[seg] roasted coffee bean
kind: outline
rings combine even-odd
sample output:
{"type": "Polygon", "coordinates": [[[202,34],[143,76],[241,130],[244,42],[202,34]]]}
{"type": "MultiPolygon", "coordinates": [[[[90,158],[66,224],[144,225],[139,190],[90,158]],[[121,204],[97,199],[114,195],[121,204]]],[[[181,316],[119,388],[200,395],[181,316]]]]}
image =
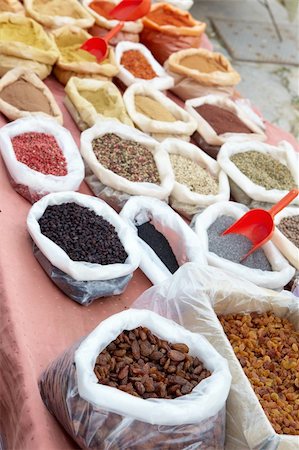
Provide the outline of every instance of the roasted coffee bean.
{"type": "Polygon", "coordinates": [[[177,344],[172,344],[171,346],[173,350],[176,350],[183,353],[187,353],[189,352],[189,348],[188,346],[184,344],[179,343],[177,344]]]}
{"type": "Polygon", "coordinates": [[[179,362],[184,360],[185,358],[185,354],[180,352],[176,350],[170,350],[168,353],[169,358],[173,361],[179,362]]]}

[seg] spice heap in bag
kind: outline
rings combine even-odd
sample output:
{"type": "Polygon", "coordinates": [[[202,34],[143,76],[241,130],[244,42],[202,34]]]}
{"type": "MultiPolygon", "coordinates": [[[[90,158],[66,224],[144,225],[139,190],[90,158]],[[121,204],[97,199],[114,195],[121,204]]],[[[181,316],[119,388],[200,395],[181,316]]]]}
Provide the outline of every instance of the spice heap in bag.
{"type": "Polygon", "coordinates": [[[271,312],[261,314],[254,312],[249,314],[233,314],[220,316],[220,321],[229,340],[262,406],[276,433],[290,435],[299,435],[299,373],[298,369],[299,353],[299,332],[294,330],[294,325],[288,320],[277,316],[271,312]]]}
{"type": "Polygon", "coordinates": [[[207,103],[195,108],[196,112],[198,112],[210,125],[214,129],[217,134],[232,133],[253,133],[237,116],[237,115],[230,111],[215,105],[209,104],[207,103]]]}
{"type": "Polygon", "coordinates": [[[121,58],[121,63],[126,69],[132,73],[134,77],[143,79],[148,80],[155,78],[157,75],[150,64],[147,60],[145,56],[138,50],[133,49],[124,52],[121,58]]]}
{"type": "Polygon", "coordinates": [[[284,217],[280,222],[278,226],[278,228],[298,249],[299,247],[299,215],[293,215],[295,216],[284,217]]]}

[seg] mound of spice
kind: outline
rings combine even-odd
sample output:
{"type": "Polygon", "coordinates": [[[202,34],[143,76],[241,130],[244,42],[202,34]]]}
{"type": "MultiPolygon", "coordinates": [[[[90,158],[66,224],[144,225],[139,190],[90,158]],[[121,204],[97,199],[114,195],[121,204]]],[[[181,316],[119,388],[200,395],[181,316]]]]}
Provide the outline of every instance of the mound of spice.
{"type": "Polygon", "coordinates": [[[133,182],[146,182],[158,184],[160,183],[160,177],[151,151],[143,145],[130,140],[123,139],[113,133],[109,133],[97,138],[92,141],[92,147],[95,155],[99,162],[106,168],[120,176],[124,177],[133,182]]]}
{"type": "Polygon", "coordinates": [[[168,122],[175,122],[176,120],[175,116],[166,109],[162,104],[150,97],[139,95],[135,95],[135,103],[136,111],[154,120],[168,122]]]}
{"type": "Polygon", "coordinates": [[[255,269],[260,269],[266,271],[272,271],[271,266],[265,254],[263,249],[259,249],[254,252],[243,261],[241,262],[242,259],[252,247],[252,242],[247,238],[245,236],[233,233],[222,236],[222,233],[237,220],[232,217],[223,215],[218,217],[214,223],[207,230],[209,242],[209,251],[214,253],[220,257],[224,258],[236,263],[239,263],[247,267],[255,269]]]}
{"type": "Polygon", "coordinates": [[[192,27],[193,23],[188,13],[181,11],[181,12],[171,8],[169,5],[163,4],[155,9],[148,13],[146,17],[150,20],[161,26],[169,25],[179,27],[192,27]]]}
{"type": "Polygon", "coordinates": [[[218,184],[215,178],[205,169],[192,160],[180,155],[170,153],[169,155],[172,167],[174,171],[176,181],[181,184],[185,185],[192,191],[204,195],[214,195],[218,194],[218,184]]]}
{"type": "Polygon", "coordinates": [[[67,162],[54,136],[45,133],[31,132],[27,132],[11,138],[12,144],[17,160],[32,169],[47,175],[63,176],[67,175],[67,162]]]}
{"type": "Polygon", "coordinates": [[[40,228],[42,233],[62,248],[73,261],[82,261],[104,265],[119,263],[124,263],[128,256],[119,238],[114,226],[102,217],[91,210],[74,203],[64,203],[64,204],[48,206],[39,221],[40,228]]]}
{"type": "Polygon", "coordinates": [[[293,215],[295,216],[284,217],[280,222],[278,226],[278,228],[298,249],[299,247],[299,215],[293,215]]]}
{"type": "Polygon", "coordinates": [[[146,58],[140,51],[136,50],[128,50],[122,54],[121,60],[121,64],[135,77],[148,80],[155,78],[157,75],[153,69],[151,65],[146,58]]]}
{"type": "Polygon", "coordinates": [[[213,128],[217,135],[220,135],[226,133],[252,133],[252,131],[240,120],[236,114],[230,111],[215,105],[208,104],[204,104],[194,109],[198,112],[209,124],[213,128]]]}
{"type": "Polygon", "coordinates": [[[105,18],[111,20],[109,14],[115,6],[115,4],[111,2],[107,1],[99,1],[97,0],[90,3],[89,3],[88,7],[95,11],[96,13],[105,18]]]}
{"type": "Polygon", "coordinates": [[[226,70],[218,61],[211,57],[198,54],[194,54],[185,57],[180,60],[179,64],[185,67],[204,73],[211,73],[217,71],[226,72],[226,70]]]}
{"type": "Polygon", "coordinates": [[[100,114],[106,117],[115,118],[119,119],[123,113],[122,109],[120,109],[118,104],[119,100],[118,96],[114,93],[103,87],[96,90],[79,89],[78,91],[81,96],[94,106],[95,110],[100,114]]]}
{"type": "Polygon", "coordinates": [[[274,189],[285,190],[290,190],[296,187],[294,179],[289,168],[268,154],[266,154],[256,151],[245,151],[247,152],[237,153],[232,156],[231,160],[243,174],[256,184],[262,186],[268,190],[274,189]]]}
{"type": "Polygon", "coordinates": [[[288,320],[277,316],[271,312],[261,314],[255,312],[248,314],[231,314],[218,317],[238,359],[276,433],[291,435],[299,435],[299,370],[298,366],[299,356],[299,332],[294,330],[294,325],[288,320]]]}
{"type": "Polygon", "coordinates": [[[172,344],[165,340],[159,338],[148,329],[144,327],[139,327],[129,331],[125,330],[98,355],[94,369],[99,383],[116,388],[134,396],[145,399],[156,398],[173,399],[188,394],[204,379],[212,374],[203,367],[203,363],[196,357],[192,357],[189,353],[189,347],[183,343],[172,344]]]}
{"type": "Polygon", "coordinates": [[[137,226],[138,236],[149,245],[171,273],[174,273],[179,267],[177,260],[174,254],[168,241],[163,234],[158,231],[149,221],[139,226],[137,226]]]}

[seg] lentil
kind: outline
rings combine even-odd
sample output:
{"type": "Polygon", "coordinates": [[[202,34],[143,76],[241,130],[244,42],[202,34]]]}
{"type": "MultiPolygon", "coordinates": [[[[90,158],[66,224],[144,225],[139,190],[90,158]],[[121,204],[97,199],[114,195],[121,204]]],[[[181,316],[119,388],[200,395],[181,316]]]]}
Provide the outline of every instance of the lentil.
{"type": "Polygon", "coordinates": [[[200,166],[192,160],[181,155],[174,154],[170,153],[170,159],[175,176],[177,182],[185,185],[192,191],[204,195],[216,195],[218,192],[218,184],[214,177],[211,176],[208,171],[200,166]]]}
{"type": "Polygon", "coordinates": [[[255,392],[268,418],[276,432],[280,434],[299,435],[299,350],[299,332],[295,330],[293,324],[288,320],[277,316],[271,312],[261,313],[254,312],[249,314],[232,314],[220,316],[220,321],[238,359],[255,392]]]}
{"type": "Polygon", "coordinates": [[[272,269],[263,249],[258,249],[243,261],[241,263],[241,260],[252,247],[252,242],[247,238],[245,236],[234,233],[222,236],[221,234],[237,220],[232,217],[223,215],[218,217],[214,223],[207,230],[209,242],[209,251],[214,253],[220,257],[224,258],[236,263],[240,263],[240,264],[250,268],[259,269],[266,271],[271,271],[272,269]]]}
{"type": "Polygon", "coordinates": [[[48,206],[39,221],[41,232],[65,251],[72,260],[77,261],[82,261],[104,265],[119,263],[124,263],[128,255],[123,246],[113,225],[90,209],[81,206],[75,203],[64,203],[64,204],[48,206]]]}
{"type": "Polygon", "coordinates": [[[296,215],[292,216],[284,217],[280,222],[278,226],[278,228],[297,248],[299,248],[299,215],[296,215]]]}
{"type": "Polygon", "coordinates": [[[162,104],[150,97],[139,95],[135,95],[135,103],[136,111],[154,120],[168,122],[175,122],[176,120],[175,116],[166,109],[162,104]]]}
{"type": "Polygon", "coordinates": [[[94,370],[100,384],[107,385],[144,399],[155,398],[173,399],[190,393],[198,383],[212,374],[203,367],[203,363],[196,357],[189,356],[189,347],[184,344],[172,344],[155,336],[149,329],[141,327],[128,331],[124,331],[98,355],[94,370]]]}
{"type": "Polygon", "coordinates": [[[133,182],[146,182],[160,184],[160,179],[159,174],[152,154],[149,149],[143,145],[133,141],[123,139],[113,133],[109,133],[97,138],[92,141],[92,146],[95,156],[104,167],[112,171],[118,175],[124,177],[133,182]]]}
{"type": "Polygon", "coordinates": [[[204,104],[194,109],[210,124],[210,125],[218,135],[226,133],[252,133],[252,131],[240,120],[236,114],[231,111],[222,108],[215,105],[208,104],[204,104]]]}
{"type": "Polygon", "coordinates": [[[266,154],[256,151],[248,151],[235,154],[231,157],[231,160],[243,174],[256,184],[262,186],[268,190],[273,189],[286,190],[290,190],[296,187],[294,179],[288,167],[272,157],[268,154],[266,154]]]}
{"type": "Polygon", "coordinates": [[[128,71],[132,73],[134,77],[140,78],[148,80],[155,78],[157,75],[153,69],[151,65],[146,58],[140,51],[136,50],[128,50],[122,54],[121,63],[128,71]]]}
{"type": "Polygon", "coordinates": [[[150,222],[147,222],[137,227],[138,232],[138,236],[150,246],[165,265],[171,273],[174,273],[179,267],[178,263],[174,254],[168,241],[163,234],[158,231],[150,222]]]}
{"type": "Polygon", "coordinates": [[[67,162],[54,136],[45,133],[31,132],[27,132],[12,138],[12,144],[17,160],[32,169],[47,175],[63,176],[67,175],[67,162]]]}

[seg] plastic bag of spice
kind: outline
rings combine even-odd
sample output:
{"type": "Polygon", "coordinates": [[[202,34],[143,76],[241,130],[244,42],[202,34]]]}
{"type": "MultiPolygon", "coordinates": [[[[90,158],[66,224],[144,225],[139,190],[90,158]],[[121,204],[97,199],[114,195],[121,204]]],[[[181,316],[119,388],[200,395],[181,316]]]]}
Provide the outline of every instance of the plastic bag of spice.
{"type": "Polygon", "coordinates": [[[249,141],[264,141],[266,136],[261,128],[240,108],[230,99],[214,95],[207,96],[185,101],[186,109],[197,121],[197,131],[205,140],[208,144],[215,145],[221,145],[228,141],[234,141],[238,142],[249,141]]]}
{"type": "Polygon", "coordinates": [[[162,64],[166,61],[171,54],[180,50],[191,47],[196,48],[200,47],[201,38],[206,28],[206,24],[195,20],[190,13],[186,12],[167,3],[160,3],[152,6],[151,11],[143,19],[143,29],[140,36],[140,40],[152,53],[157,60],[162,64]]]}
{"type": "Polygon", "coordinates": [[[229,201],[230,193],[228,178],[215,160],[211,158],[199,148],[192,144],[184,142],[178,139],[170,139],[163,140],[161,148],[166,151],[169,155],[175,179],[174,186],[170,196],[170,206],[185,216],[190,218],[200,210],[200,209],[220,201],[229,201]]]}
{"type": "Polygon", "coordinates": [[[101,322],[80,344],[76,344],[53,362],[41,375],[39,385],[42,398],[47,407],[75,441],[80,448],[99,449],[103,450],[128,448],[138,450],[146,448],[155,449],[178,448],[185,450],[197,447],[199,442],[202,450],[223,449],[225,436],[225,403],[229,392],[231,377],[225,359],[221,357],[208,342],[196,333],[192,333],[175,323],[147,310],[130,309],[116,314],[101,322]],[[181,364],[180,376],[172,375],[167,385],[156,368],[158,362],[150,357],[154,351],[156,358],[168,351],[174,372],[180,361],[171,358],[186,358],[187,354],[170,348],[175,348],[190,352],[188,360],[191,367],[199,363],[197,373],[209,370],[209,376],[196,383],[200,377],[195,376],[192,391],[186,395],[180,391],[186,392],[187,365],[181,364]],[[106,373],[108,378],[113,370],[111,363],[115,351],[123,355],[117,357],[118,381],[107,385],[98,382],[98,377],[106,373]],[[175,394],[166,398],[165,392],[176,379],[182,384],[175,387],[180,396],[175,398],[175,394]],[[137,374],[146,373],[148,360],[152,361],[150,374],[143,377],[137,374]],[[132,353],[130,367],[125,363],[126,353],[132,353]],[[131,395],[133,384],[139,389],[140,394],[131,395]],[[155,371],[156,379],[161,379],[150,387],[155,371]],[[135,370],[134,381],[126,385],[135,370]],[[131,350],[124,344],[133,341],[131,350]],[[136,360],[138,351],[140,358],[136,360]]]}
{"type": "Polygon", "coordinates": [[[248,208],[244,205],[232,202],[220,202],[212,205],[207,208],[201,213],[194,217],[191,225],[200,240],[207,255],[208,264],[234,273],[238,277],[248,280],[262,287],[280,290],[291,280],[295,272],[295,270],[287,261],[271,241],[268,242],[242,262],[242,259],[252,247],[252,243],[246,237],[235,234],[221,235],[231,224],[244,215],[248,208]]]}
{"type": "Polygon", "coordinates": [[[166,201],[172,189],[174,181],[168,156],[155,140],[141,132],[131,127],[109,120],[98,123],[81,134],[81,153],[88,168],[86,180],[95,194],[119,210],[132,195],[142,195],[159,198],[166,201]]]}
{"type": "Polygon", "coordinates": [[[120,42],[115,49],[115,55],[116,63],[120,69],[117,77],[127,86],[137,82],[142,82],[159,90],[165,90],[171,88],[174,84],[173,78],[167,74],[165,70],[155,59],[149,50],[143,44],[128,42],[120,42]]]}
{"type": "Polygon", "coordinates": [[[181,217],[176,213],[165,203],[155,199],[135,196],[131,198],[126,204],[122,210],[120,215],[130,226],[135,232],[141,236],[138,240],[139,246],[139,252],[141,256],[140,267],[153,284],[157,284],[163,281],[170,276],[180,266],[190,261],[195,262],[201,265],[207,265],[206,256],[200,241],[196,235],[181,217]],[[147,224],[147,229],[141,235],[139,227],[143,226],[147,224]],[[165,237],[168,242],[163,241],[165,237]],[[157,232],[161,233],[160,237],[157,232]],[[149,222],[152,226],[148,226],[149,222]]]}
{"type": "MultiPolygon", "coordinates": [[[[235,336],[244,331],[241,350],[238,344],[230,344],[216,315],[245,313],[247,318],[249,313],[273,313],[280,318],[289,320],[294,326],[295,330],[299,331],[299,316],[298,299],[293,295],[284,291],[279,293],[258,287],[243,279],[239,279],[225,271],[210,267],[202,267],[189,263],[183,267],[171,278],[147,291],[133,304],[134,308],[148,309],[175,321],[191,331],[205,336],[209,341],[228,362],[232,376],[232,384],[227,403],[225,448],[232,450],[262,449],[273,450],[298,450],[298,435],[291,435],[286,424],[285,431],[281,430],[282,435],[277,433],[266,415],[272,411],[292,427],[291,422],[298,421],[296,401],[298,389],[294,383],[293,390],[290,383],[292,370],[286,370],[281,366],[292,356],[298,358],[297,338],[291,337],[289,333],[290,325],[285,329],[282,323],[275,324],[263,319],[268,324],[267,329],[258,331],[259,338],[258,347],[255,351],[256,360],[252,361],[249,356],[253,354],[253,345],[256,341],[257,331],[247,327],[248,322],[237,321],[235,328],[231,333],[235,336]],[[257,371],[254,387],[261,388],[260,398],[265,398],[264,404],[270,409],[264,411],[242,367],[248,375],[257,371]],[[233,350],[244,356],[239,361],[233,350]],[[290,339],[290,343],[285,341],[285,336],[290,339]],[[274,395],[278,388],[279,396],[274,395]]],[[[295,381],[296,371],[293,366],[291,382],[295,381]]]]}
{"type": "Polygon", "coordinates": [[[291,207],[287,207],[275,216],[274,221],[275,225],[276,225],[272,240],[277,247],[281,252],[290,262],[298,271],[299,269],[299,208],[291,207]]]}
{"type": "Polygon", "coordinates": [[[153,88],[142,83],[133,83],[125,92],[123,98],[128,113],[135,124],[143,131],[158,140],[161,141],[169,137],[177,137],[181,139],[189,141],[197,126],[196,120],[192,116],[161,92],[153,88]]]}
{"type": "MultiPolygon", "coordinates": [[[[222,146],[217,158],[218,162],[229,178],[231,187],[231,191],[234,199],[251,207],[253,201],[265,202],[271,204],[278,202],[290,190],[299,185],[299,163],[298,156],[291,145],[287,141],[282,141],[276,147],[265,143],[253,142],[236,143],[230,142],[222,146]]],[[[299,200],[298,196],[291,204],[299,205],[299,200]]]]}
{"type": "Polygon", "coordinates": [[[77,302],[83,305],[87,305],[97,298],[119,294],[124,291],[139,263],[138,244],[135,235],[113,209],[104,202],[96,198],[79,193],[65,192],[66,193],[50,194],[36,203],[29,212],[27,219],[28,230],[34,242],[34,254],[41,265],[50,278],[64,293],[77,302]]]}
{"type": "Polygon", "coordinates": [[[64,191],[77,190],[84,178],[84,165],[76,144],[70,132],[65,128],[57,124],[56,120],[37,115],[16,120],[2,127],[0,131],[0,150],[14,188],[17,192],[33,203],[48,193],[64,191]]]}

